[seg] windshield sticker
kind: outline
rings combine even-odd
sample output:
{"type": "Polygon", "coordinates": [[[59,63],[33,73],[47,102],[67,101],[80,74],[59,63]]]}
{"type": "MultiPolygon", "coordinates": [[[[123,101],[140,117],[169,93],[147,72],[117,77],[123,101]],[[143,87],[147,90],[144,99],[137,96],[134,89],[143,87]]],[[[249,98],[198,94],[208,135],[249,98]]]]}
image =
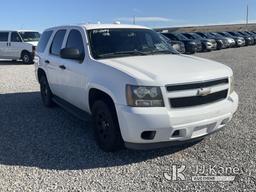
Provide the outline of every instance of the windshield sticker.
{"type": "Polygon", "coordinates": [[[109,35],[110,30],[108,29],[95,29],[97,30],[93,30],[93,34],[99,34],[97,33],[101,34],[108,33],[109,35]]]}

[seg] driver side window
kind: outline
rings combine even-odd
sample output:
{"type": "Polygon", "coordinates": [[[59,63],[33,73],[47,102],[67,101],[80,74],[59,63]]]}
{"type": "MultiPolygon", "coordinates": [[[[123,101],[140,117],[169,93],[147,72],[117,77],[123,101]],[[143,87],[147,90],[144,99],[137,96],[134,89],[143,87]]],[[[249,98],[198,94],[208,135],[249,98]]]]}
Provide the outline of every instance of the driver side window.
{"type": "Polygon", "coordinates": [[[12,32],[11,35],[11,42],[22,42],[22,40],[18,33],[16,32],[12,32]]]}
{"type": "Polygon", "coordinates": [[[78,49],[81,56],[84,57],[85,55],[85,50],[82,36],[80,32],[81,31],[79,31],[75,29],[74,29],[72,30],[71,30],[68,36],[67,42],[66,44],[66,48],[71,48],[78,49]]]}

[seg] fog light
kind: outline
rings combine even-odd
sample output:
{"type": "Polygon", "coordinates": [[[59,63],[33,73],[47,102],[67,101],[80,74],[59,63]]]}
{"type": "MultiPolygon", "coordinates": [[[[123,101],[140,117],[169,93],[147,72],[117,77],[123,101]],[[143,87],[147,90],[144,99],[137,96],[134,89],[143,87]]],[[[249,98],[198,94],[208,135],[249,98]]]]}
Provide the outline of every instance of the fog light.
{"type": "Polygon", "coordinates": [[[156,134],[156,131],[145,131],[141,134],[141,138],[145,140],[153,140],[156,134]]]}
{"type": "Polygon", "coordinates": [[[180,132],[181,131],[177,130],[172,134],[172,137],[179,137],[180,136],[180,132]]]}

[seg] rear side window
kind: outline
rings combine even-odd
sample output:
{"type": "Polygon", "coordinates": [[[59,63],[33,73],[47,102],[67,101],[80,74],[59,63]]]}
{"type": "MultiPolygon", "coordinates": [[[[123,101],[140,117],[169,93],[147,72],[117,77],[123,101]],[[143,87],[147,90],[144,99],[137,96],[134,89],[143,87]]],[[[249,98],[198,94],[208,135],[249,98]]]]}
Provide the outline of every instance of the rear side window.
{"type": "Polygon", "coordinates": [[[39,42],[37,49],[38,52],[44,52],[51,36],[53,32],[54,31],[45,31],[42,35],[39,42]]]}
{"type": "Polygon", "coordinates": [[[75,30],[71,30],[71,32],[69,34],[67,41],[66,48],[75,48],[79,50],[80,51],[80,55],[81,53],[84,57],[84,46],[82,36],[80,32],[81,31],[75,30]]]}
{"type": "Polygon", "coordinates": [[[7,32],[0,32],[0,42],[8,42],[8,37],[9,33],[7,32]]]}
{"type": "Polygon", "coordinates": [[[66,32],[66,30],[59,30],[55,35],[51,46],[50,53],[54,55],[59,56],[60,54],[61,49],[62,45],[66,32]]]}
{"type": "Polygon", "coordinates": [[[11,42],[22,42],[21,38],[17,32],[12,32],[11,35],[11,42]]]}

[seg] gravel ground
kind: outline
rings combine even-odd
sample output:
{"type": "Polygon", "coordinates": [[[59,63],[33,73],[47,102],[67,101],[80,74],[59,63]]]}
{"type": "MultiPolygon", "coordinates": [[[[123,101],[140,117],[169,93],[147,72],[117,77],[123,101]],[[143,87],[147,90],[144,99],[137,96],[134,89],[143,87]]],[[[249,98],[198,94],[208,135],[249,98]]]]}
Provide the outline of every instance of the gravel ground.
{"type": "MultiPolygon", "coordinates": [[[[51,109],[44,108],[41,103],[38,84],[35,80],[33,65],[0,61],[0,175],[0,191],[137,191],[219,191],[256,191],[256,124],[256,47],[244,47],[246,48],[230,49],[208,53],[197,54],[198,56],[211,59],[225,63],[234,70],[236,82],[235,87],[240,97],[240,104],[239,109],[231,123],[223,130],[194,145],[149,151],[137,151],[125,150],[112,154],[105,153],[98,149],[94,141],[90,123],[81,121],[58,107],[51,109]],[[235,175],[235,180],[231,182],[192,182],[191,176],[196,175],[195,171],[197,166],[204,166],[208,169],[210,165],[220,176],[235,175]],[[173,165],[186,166],[185,175],[185,181],[169,181],[164,177],[164,173],[172,176],[173,165]],[[224,167],[236,169],[236,173],[222,173],[224,167]]],[[[206,171],[205,175],[211,175],[216,173],[206,171]]]]}

